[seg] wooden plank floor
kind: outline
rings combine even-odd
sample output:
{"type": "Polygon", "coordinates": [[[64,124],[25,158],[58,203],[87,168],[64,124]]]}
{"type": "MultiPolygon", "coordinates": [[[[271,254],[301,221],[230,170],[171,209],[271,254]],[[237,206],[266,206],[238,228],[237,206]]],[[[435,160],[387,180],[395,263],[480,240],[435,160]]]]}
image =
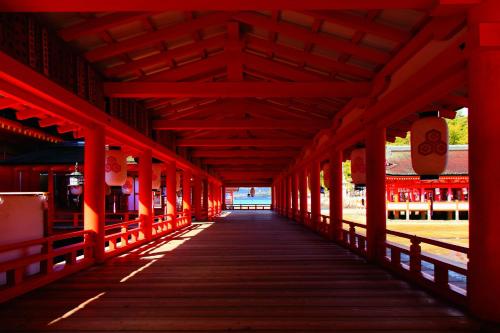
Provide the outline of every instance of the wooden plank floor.
{"type": "Polygon", "coordinates": [[[251,212],[233,212],[216,223],[194,224],[192,229],[171,239],[161,239],[133,252],[76,274],[0,306],[0,332],[23,331],[29,332],[44,331],[72,332],[89,331],[107,332],[111,331],[214,332],[334,332],[355,331],[472,332],[478,330],[478,324],[465,316],[462,312],[395,278],[380,268],[367,264],[360,258],[301,227],[268,211],[251,212]]]}

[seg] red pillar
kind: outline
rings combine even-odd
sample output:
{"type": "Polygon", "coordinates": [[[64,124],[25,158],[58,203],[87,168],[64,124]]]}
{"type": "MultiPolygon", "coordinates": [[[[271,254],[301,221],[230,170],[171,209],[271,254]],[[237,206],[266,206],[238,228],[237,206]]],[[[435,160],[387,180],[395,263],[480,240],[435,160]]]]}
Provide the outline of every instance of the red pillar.
{"type": "Polygon", "coordinates": [[[152,205],[152,154],[151,149],[143,152],[139,159],[138,171],[139,177],[139,215],[143,222],[142,229],[143,227],[144,237],[148,240],[150,240],[152,236],[152,228],[153,214],[154,216],[152,205]]]}
{"type": "Polygon", "coordinates": [[[48,209],[47,214],[48,226],[47,235],[52,235],[53,231],[53,227],[55,211],[54,182],[54,173],[52,169],[49,169],[47,177],[48,181],[48,187],[47,191],[49,192],[48,197],[48,209]]]}
{"type": "Polygon", "coordinates": [[[166,164],[166,183],[167,189],[166,187],[167,201],[166,203],[167,207],[167,216],[171,219],[172,223],[171,224],[173,229],[176,229],[177,223],[176,218],[177,220],[177,213],[176,202],[177,198],[176,189],[176,166],[175,162],[170,162],[166,164]]]}
{"type": "Polygon", "coordinates": [[[385,178],[385,146],[386,140],[384,128],[372,128],[368,130],[366,138],[366,176],[367,180],[366,197],[367,246],[368,258],[375,261],[382,261],[385,256],[386,224],[385,178]]]}
{"type": "Polygon", "coordinates": [[[207,204],[208,210],[208,219],[210,220],[213,218],[214,214],[213,194],[213,186],[211,182],[209,181],[207,182],[208,190],[208,206],[207,204]]]}
{"type": "Polygon", "coordinates": [[[202,184],[201,186],[202,182],[201,177],[198,176],[194,177],[193,192],[193,199],[194,213],[196,221],[201,221],[202,219],[202,184]]]}
{"type": "Polygon", "coordinates": [[[95,245],[93,250],[96,261],[101,263],[104,259],[105,249],[105,233],[104,229],[105,223],[105,137],[103,128],[97,127],[85,129],[84,169],[84,229],[89,230],[94,232],[95,245]]]}
{"type": "Polygon", "coordinates": [[[290,217],[291,201],[291,190],[290,177],[288,176],[284,179],[285,193],[285,214],[283,214],[287,217],[290,217]]]}
{"type": "Polygon", "coordinates": [[[341,240],[342,230],[343,210],[342,165],[342,151],[336,150],[332,152],[330,159],[330,182],[329,186],[330,190],[330,196],[329,200],[330,206],[330,215],[331,231],[330,237],[337,241],[341,240]]]}
{"type": "Polygon", "coordinates": [[[305,170],[301,170],[298,174],[299,178],[299,189],[300,193],[299,193],[300,215],[300,221],[303,225],[304,224],[306,220],[308,201],[307,194],[307,173],[305,170]]]}
{"type": "Polygon", "coordinates": [[[500,144],[500,138],[498,134],[498,126],[500,122],[500,42],[498,38],[498,32],[500,28],[500,3],[496,0],[484,0],[482,4],[470,9],[469,24],[471,35],[470,43],[466,46],[471,49],[469,64],[469,97],[470,101],[469,120],[469,164],[470,186],[469,260],[468,291],[469,305],[472,312],[481,319],[500,323],[500,266],[498,258],[500,257],[500,227],[499,218],[500,196],[491,194],[493,184],[500,184],[500,156],[497,152],[500,144]]]}
{"type": "Polygon", "coordinates": [[[208,214],[209,190],[209,184],[207,180],[203,180],[203,209],[205,213],[206,218],[208,219],[208,214]]]}
{"type": "Polygon", "coordinates": [[[292,203],[291,201],[292,209],[292,214],[291,218],[295,220],[297,220],[298,210],[298,184],[297,175],[298,174],[294,173],[291,176],[291,185],[292,203]]]}
{"type": "Polygon", "coordinates": [[[224,185],[222,188],[221,196],[222,206],[222,210],[225,210],[226,208],[226,202],[225,197],[226,199],[226,188],[224,185]]]}
{"type": "Polygon", "coordinates": [[[189,225],[190,224],[191,224],[192,217],[191,206],[191,171],[189,170],[184,170],[183,173],[182,183],[183,203],[183,213],[186,217],[189,225]]]}
{"type": "Polygon", "coordinates": [[[311,226],[314,230],[318,225],[321,218],[321,213],[320,190],[320,161],[313,161],[310,166],[311,184],[311,226]]]}

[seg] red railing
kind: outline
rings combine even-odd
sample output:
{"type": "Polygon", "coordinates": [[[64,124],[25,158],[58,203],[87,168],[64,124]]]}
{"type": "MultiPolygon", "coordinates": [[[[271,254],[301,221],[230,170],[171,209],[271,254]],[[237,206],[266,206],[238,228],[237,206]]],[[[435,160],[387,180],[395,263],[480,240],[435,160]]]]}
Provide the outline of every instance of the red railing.
{"type": "MultiPolygon", "coordinates": [[[[58,227],[70,227],[77,228],[83,226],[83,212],[64,212],[56,211],[53,222],[53,226],[58,227]]],[[[106,223],[115,223],[124,221],[128,221],[134,218],[138,217],[138,212],[117,212],[116,213],[108,212],[105,213],[105,219],[106,223]]]]}
{"type": "MultiPolygon", "coordinates": [[[[457,303],[462,304],[466,303],[467,268],[465,264],[450,261],[443,257],[426,253],[421,250],[421,244],[427,244],[433,246],[467,255],[469,248],[428,238],[411,235],[395,231],[387,230],[387,234],[407,240],[409,244],[407,245],[386,241],[386,254],[384,262],[385,266],[396,273],[457,303]]],[[[348,229],[343,229],[341,242],[352,251],[366,257],[367,249],[367,243],[366,236],[356,232],[356,228],[366,230],[366,225],[348,221],[343,221],[344,225],[348,225],[348,229]]]]}
{"type": "MultiPolygon", "coordinates": [[[[95,262],[92,251],[94,246],[94,233],[90,231],[77,231],[9,245],[0,246],[0,256],[4,258],[13,258],[0,263],[0,302],[4,301],[87,267],[95,262]]],[[[105,257],[108,258],[132,249],[147,242],[144,231],[143,219],[139,218],[133,219],[105,226],[105,257]]],[[[152,227],[152,240],[183,228],[190,224],[189,213],[179,213],[174,224],[171,217],[164,215],[155,216],[152,227]]]]}
{"type": "Polygon", "coordinates": [[[90,231],[78,231],[8,245],[0,246],[0,254],[3,258],[7,258],[11,257],[12,259],[0,263],[0,302],[5,301],[15,296],[31,290],[91,265],[94,261],[92,253],[93,244],[93,233],[90,231]]]}
{"type": "Polygon", "coordinates": [[[271,209],[271,205],[269,204],[233,204],[229,205],[230,204],[226,205],[226,210],[269,210],[271,209]]]}
{"type": "Polygon", "coordinates": [[[145,239],[143,228],[143,223],[142,219],[138,218],[136,219],[111,225],[105,226],[105,251],[107,256],[113,256],[128,250],[133,247],[137,246],[139,242],[144,243],[145,239]]]}

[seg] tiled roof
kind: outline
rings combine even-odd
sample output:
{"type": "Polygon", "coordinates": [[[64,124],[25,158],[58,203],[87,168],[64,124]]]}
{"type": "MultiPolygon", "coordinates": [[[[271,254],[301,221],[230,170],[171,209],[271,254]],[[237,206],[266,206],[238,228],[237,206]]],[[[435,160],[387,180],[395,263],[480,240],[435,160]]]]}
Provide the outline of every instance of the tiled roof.
{"type": "MultiPolygon", "coordinates": [[[[405,176],[416,175],[412,167],[411,158],[411,151],[410,146],[388,146],[386,150],[386,174],[396,176],[405,176]]],[[[449,148],[448,161],[446,171],[441,175],[468,175],[468,145],[451,145],[449,148]]]]}

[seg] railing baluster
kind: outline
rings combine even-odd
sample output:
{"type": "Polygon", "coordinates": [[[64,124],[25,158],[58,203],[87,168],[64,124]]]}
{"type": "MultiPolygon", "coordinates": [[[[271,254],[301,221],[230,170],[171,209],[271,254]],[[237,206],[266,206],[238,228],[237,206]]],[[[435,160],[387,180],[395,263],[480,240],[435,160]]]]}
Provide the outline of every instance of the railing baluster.
{"type": "Polygon", "coordinates": [[[420,274],[421,272],[421,251],[420,240],[415,236],[411,238],[410,255],[410,271],[414,274],[420,274]]]}

